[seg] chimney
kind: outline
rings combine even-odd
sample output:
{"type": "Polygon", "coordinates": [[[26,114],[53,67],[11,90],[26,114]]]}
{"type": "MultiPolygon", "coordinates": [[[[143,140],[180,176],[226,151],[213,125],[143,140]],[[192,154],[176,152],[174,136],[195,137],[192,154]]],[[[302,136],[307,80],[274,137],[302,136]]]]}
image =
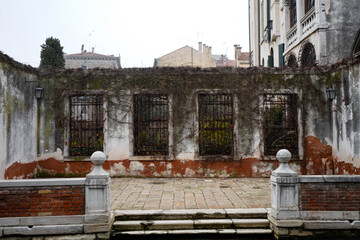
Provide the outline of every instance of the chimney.
{"type": "Polygon", "coordinates": [[[198,45],[198,49],[199,53],[202,53],[202,42],[199,42],[198,45]]]}
{"type": "Polygon", "coordinates": [[[236,44],[234,45],[235,57],[235,67],[238,67],[239,63],[238,59],[241,55],[241,51],[242,47],[239,47],[241,46],[236,44]]]}
{"type": "Polygon", "coordinates": [[[85,52],[84,51],[84,44],[82,44],[81,49],[81,53],[85,52]]]}
{"type": "Polygon", "coordinates": [[[239,46],[241,45],[234,45],[235,57],[235,61],[240,55],[241,57],[241,51],[242,47],[239,46]]]}
{"type": "Polygon", "coordinates": [[[206,55],[207,55],[208,51],[206,44],[203,44],[203,54],[206,55]]]}
{"type": "Polygon", "coordinates": [[[94,53],[94,47],[92,47],[92,53],[94,53]]]}

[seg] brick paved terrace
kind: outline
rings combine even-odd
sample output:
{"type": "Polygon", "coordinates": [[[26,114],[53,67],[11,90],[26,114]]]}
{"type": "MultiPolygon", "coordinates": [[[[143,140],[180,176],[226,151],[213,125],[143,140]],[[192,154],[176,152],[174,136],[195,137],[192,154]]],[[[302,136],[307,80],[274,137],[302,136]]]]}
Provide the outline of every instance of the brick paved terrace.
{"type": "Polygon", "coordinates": [[[111,191],[111,210],[123,210],[130,209],[134,210],[151,209],[213,209],[236,208],[267,208],[271,207],[270,198],[270,178],[169,178],[112,178],[111,191]]]}

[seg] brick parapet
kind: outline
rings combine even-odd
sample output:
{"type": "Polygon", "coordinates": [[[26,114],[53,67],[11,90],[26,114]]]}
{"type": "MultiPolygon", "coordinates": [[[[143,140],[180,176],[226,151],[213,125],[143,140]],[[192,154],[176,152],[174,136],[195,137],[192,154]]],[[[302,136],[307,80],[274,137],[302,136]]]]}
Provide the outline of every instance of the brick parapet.
{"type": "Polygon", "coordinates": [[[15,217],[46,216],[78,215],[83,215],[85,212],[85,185],[79,186],[76,185],[72,186],[43,186],[7,187],[0,187],[0,218],[15,217]]]}
{"type": "Polygon", "coordinates": [[[10,180],[0,181],[0,218],[17,217],[44,216],[78,215],[85,214],[85,178],[75,178],[73,179],[43,179],[21,180],[10,180]]]}
{"type": "Polygon", "coordinates": [[[300,200],[300,210],[303,211],[360,211],[360,176],[303,176],[299,178],[301,186],[300,200]]]}

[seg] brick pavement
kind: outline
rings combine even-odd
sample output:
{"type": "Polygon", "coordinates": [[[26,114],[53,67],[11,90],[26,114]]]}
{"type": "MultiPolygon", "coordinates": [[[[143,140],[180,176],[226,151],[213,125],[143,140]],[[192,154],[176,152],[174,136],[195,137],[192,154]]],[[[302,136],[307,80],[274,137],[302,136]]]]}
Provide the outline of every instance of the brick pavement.
{"type": "Polygon", "coordinates": [[[207,178],[112,178],[111,191],[111,209],[116,210],[137,209],[141,210],[158,209],[212,209],[235,208],[270,208],[270,182],[269,178],[207,178]]]}

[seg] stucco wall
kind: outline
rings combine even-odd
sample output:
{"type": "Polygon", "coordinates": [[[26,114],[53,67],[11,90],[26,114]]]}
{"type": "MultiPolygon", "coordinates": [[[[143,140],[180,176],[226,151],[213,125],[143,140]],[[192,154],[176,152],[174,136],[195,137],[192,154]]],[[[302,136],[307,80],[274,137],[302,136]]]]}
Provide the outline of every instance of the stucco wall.
{"type": "Polygon", "coordinates": [[[34,89],[37,85],[33,82],[24,83],[27,81],[35,81],[38,79],[32,74],[23,72],[12,67],[5,63],[1,63],[0,68],[0,144],[0,179],[3,179],[5,170],[15,162],[27,163],[34,160],[37,154],[37,109],[38,111],[37,102],[34,93],[34,89]]]}
{"type": "Polygon", "coordinates": [[[344,58],[351,56],[351,51],[352,45],[355,41],[357,31],[360,29],[360,18],[358,13],[360,12],[360,5],[358,0],[348,0],[344,1],[340,0],[332,0],[327,2],[326,15],[326,19],[328,23],[328,27],[326,30],[327,61],[327,63],[332,63],[340,61],[344,58]]]}

